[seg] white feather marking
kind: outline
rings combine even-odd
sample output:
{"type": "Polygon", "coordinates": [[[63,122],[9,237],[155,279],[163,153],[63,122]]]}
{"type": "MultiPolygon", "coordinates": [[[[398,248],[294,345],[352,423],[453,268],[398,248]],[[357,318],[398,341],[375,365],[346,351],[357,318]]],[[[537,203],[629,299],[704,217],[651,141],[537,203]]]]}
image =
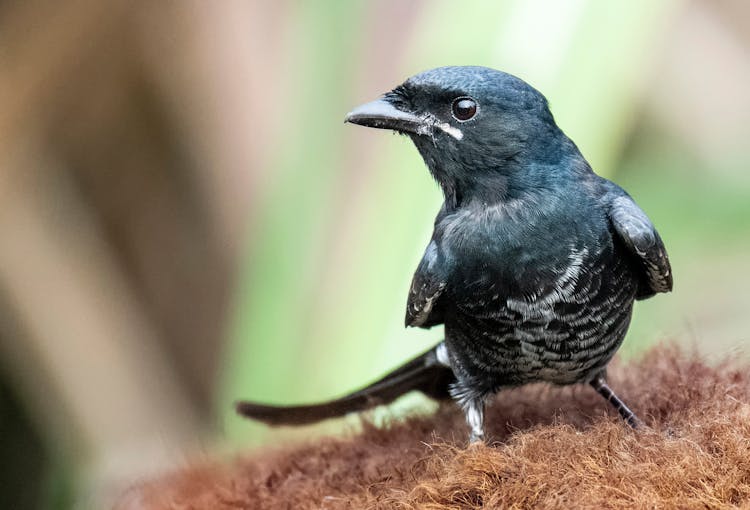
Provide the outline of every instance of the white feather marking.
{"type": "Polygon", "coordinates": [[[470,442],[482,441],[484,437],[484,404],[483,400],[479,400],[471,399],[464,408],[465,416],[471,431],[470,438],[470,442]]]}
{"type": "Polygon", "coordinates": [[[556,303],[567,302],[572,299],[581,270],[584,258],[589,251],[585,248],[579,251],[572,247],[569,256],[569,265],[555,283],[553,289],[543,296],[532,295],[524,299],[508,298],[506,302],[508,308],[521,314],[525,320],[532,319],[550,320],[555,318],[553,308],[556,303]]]}
{"type": "MultiPolygon", "coordinates": [[[[439,129],[447,134],[457,140],[463,139],[463,132],[459,129],[446,122],[441,122],[438,118],[431,114],[428,114],[422,117],[422,121],[417,128],[417,134],[422,135],[428,135],[432,137],[434,128],[439,129]]],[[[433,142],[435,142],[434,137],[433,138],[433,142]]]]}
{"type": "Polygon", "coordinates": [[[461,140],[463,137],[463,132],[459,129],[447,123],[437,123],[436,126],[437,127],[447,134],[451,136],[457,140],[461,140]]]}
{"type": "Polygon", "coordinates": [[[446,344],[445,343],[441,343],[437,346],[436,351],[436,357],[438,362],[443,365],[450,368],[450,362],[446,344]]]}

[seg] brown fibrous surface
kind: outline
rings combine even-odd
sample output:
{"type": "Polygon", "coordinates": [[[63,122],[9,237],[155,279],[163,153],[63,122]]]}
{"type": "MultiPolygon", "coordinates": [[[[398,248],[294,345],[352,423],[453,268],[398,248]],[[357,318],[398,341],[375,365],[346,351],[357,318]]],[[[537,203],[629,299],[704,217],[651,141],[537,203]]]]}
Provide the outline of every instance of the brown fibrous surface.
{"type": "Polygon", "coordinates": [[[433,415],[396,420],[381,428],[365,423],[361,432],[348,437],[326,438],[273,450],[256,451],[230,462],[208,462],[135,486],[123,498],[119,508],[220,510],[253,509],[387,508],[404,509],[525,508],[750,508],[750,366],[739,362],[708,363],[696,354],[687,354],[673,347],[651,349],[639,360],[610,367],[609,383],[648,425],[640,430],[631,431],[592,389],[584,386],[561,388],[539,385],[501,392],[487,410],[488,445],[466,445],[467,430],[459,410],[446,404],[433,415]]]}

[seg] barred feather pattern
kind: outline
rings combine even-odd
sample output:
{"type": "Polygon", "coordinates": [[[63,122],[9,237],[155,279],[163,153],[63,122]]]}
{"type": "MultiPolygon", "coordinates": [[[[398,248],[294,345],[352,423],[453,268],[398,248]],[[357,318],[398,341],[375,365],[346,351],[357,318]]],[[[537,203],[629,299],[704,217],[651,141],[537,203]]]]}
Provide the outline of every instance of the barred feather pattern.
{"type": "Polygon", "coordinates": [[[589,381],[602,372],[623,341],[630,321],[638,281],[628,257],[611,245],[601,253],[591,256],[587,250],[571,250],[568,267],[549,290],[539,295],[478,300],[470,306],[455,307],[445,312],[446,343],[458,381],[452,389],[452,394],[460,404],[482,398],[503,388],[539,381],[562,385],[589,381]]]}

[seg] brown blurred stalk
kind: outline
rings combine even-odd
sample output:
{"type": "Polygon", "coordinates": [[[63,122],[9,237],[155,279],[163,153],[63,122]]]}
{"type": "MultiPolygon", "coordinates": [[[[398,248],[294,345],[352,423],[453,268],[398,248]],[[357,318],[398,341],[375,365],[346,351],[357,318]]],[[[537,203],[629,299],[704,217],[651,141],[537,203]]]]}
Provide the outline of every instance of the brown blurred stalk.
{"type": "Polygon", "coordinates": [[[58,441],[100,477],[141,474],[189,451],[209,422],[214,381],[234,267],[244,241],[254,197],[262,187],[259,170],[275,124],[271,121],[258,130],[257,119],[268,118],[276,92],[264,89],[259,81],[269,66],[279,65],[267,36],[282,9],[276,4],[176,2],[163,4],[82,1],[6,3],[0,11],[0,223],[0,294],[8,308],[0,317],[0,357],[29,403],[30,410],[50,440],[58,441]]]}

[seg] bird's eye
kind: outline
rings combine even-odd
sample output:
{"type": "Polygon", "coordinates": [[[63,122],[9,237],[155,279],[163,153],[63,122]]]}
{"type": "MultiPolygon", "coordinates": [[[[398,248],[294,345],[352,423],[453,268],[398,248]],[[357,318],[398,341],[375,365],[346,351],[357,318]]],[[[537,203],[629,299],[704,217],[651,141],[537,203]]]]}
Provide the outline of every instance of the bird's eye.
{"type": "Polygon", "coordinates": [[[475,116],[477,112],[477,104],[475,100],[469,97],[459,97],[452,102],[452,114],[455,119],[462,122],[469,120],[475,116]]]}

